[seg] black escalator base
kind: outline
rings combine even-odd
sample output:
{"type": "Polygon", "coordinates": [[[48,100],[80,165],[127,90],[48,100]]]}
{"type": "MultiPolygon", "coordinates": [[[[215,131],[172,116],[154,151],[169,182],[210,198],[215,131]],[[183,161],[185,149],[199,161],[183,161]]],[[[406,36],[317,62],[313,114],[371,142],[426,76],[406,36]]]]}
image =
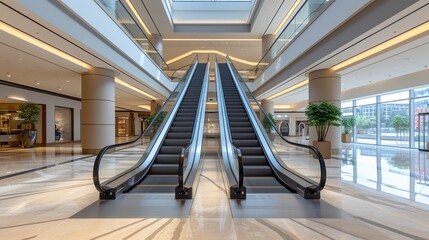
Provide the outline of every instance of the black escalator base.
{"type": "MultiPolygon", "coordinates": [[[[244,185],[247,193],[291,193],[276,177],[264,153],[253,128],[235,85],[227,64],[218,64],[224,95],[225,102],[229,124],[231,131],[231,136],[234,144],[239,147],[242,153],[244,169],[244,185]]],[[[232,192],[230,198],[235,198],[236,196],[232,192]]],[[[231,186],[231,193],[233,189],[231,186]]],[[[241,198],[242,200],[245,196],[241,198]]]]}
{"type": "MultiPolygon", "coordinates": [[[[196,68],[180,106],[176,114],[165,139],[162,144],[156,157],[144,179],[128,192],[131,193],[176,193],[177,197],[178,175],[178,167],[180,155],[183,147],[187,145],[191,139],[200,97],[202,90],[202,84],[206,68],[206,64],[198,64],[196,68]]],[[[189,189],[182,194],[184,199],[192,198],[192,189],[189,189]]]]}

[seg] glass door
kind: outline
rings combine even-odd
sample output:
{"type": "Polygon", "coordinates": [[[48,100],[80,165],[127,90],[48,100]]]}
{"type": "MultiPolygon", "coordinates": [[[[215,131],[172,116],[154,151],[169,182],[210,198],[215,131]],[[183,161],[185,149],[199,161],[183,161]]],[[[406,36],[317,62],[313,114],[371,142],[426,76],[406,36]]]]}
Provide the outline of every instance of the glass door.
{"type": "Polygon", "coordinates": [[[419,113],[418,116],[418,130],[419,134],[418,136],[419,146],[419,150],[424,151],[429,151],[429,113],[419,113]]]}

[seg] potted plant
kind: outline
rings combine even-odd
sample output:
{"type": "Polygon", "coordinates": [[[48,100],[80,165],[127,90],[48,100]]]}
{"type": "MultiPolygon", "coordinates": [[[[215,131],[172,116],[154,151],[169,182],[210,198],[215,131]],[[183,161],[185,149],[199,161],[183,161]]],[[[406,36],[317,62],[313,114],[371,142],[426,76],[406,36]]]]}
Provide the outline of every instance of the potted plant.
{"type": "Polygon", "coordinates": [[[355,124],[355,120],[354,116],[350,116],[344,117],[344,115],[341,119],[341,124],[343,127],[342,142],[345,143],[351,143],[351,133],[355,124]]]}
{"type": "Polygon", "coordinates": [[[32,103],[26,103],[28,104],[23,104],[19,106],[18,112],[18,118],[20,119],[22,126],[23,131],[22,132],[22,146],[25,147],[33,147],[35,143],[37,135],[37,132],[35,128],[35,124],[40,120],[40,110],[36,104],[32,103]]]}
{"type": "Polygon", "coordinates": [[[269,137],[270,140],[273,141],[274,141],[274,133],[272,132],[273,128],[273,125],[271,125],[276,123],[276,121],[273,114],[269,112],[264,118],[262,124],[269,137]]]}
{"type": "Polygon", "coordinates": [[[313,141],[313,145],[319,150],[324,158],[331,158],[331,142],[325,140],[326,139],[330,126],[340,126],[341,120],[341,111],[338,107],[333,104],[323,100],[320,104],[310,103],[306,109],[305,113],[308,119],[308,125],[316,127],[317,137],[317,141],[313,141]]]}

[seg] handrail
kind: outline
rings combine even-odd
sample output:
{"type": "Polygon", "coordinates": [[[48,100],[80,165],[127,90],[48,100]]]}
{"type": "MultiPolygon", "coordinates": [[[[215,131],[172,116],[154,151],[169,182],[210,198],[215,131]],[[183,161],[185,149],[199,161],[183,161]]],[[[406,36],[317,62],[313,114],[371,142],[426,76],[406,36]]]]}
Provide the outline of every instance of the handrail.
{"type": "MultiPolygon", "coordinates": [[[[119,147],[124,146],[135,143],[139,140],[146,135],[147,132],[156,121],[155,121],[163,110],[169,101],[173,94],[171,94],[166,100],[158,111],[153,120],[145,130],[137,137],[134,140],[127,142],[116,144],[109,145],[101,149],[97,155],[97,156],[94,162],[93,173],[93,182],[96,189],[101,193],[106,193],[108,189],[107,189],[102,186],[100,182],[99,173],[101,161],[105,153],[110,149],[119,147]]],[[[178,83],[172,93],[174,93],[181,84],[183,82],[186,80],[186,76],[190,71],[191,67],[187,73],[178,83]]],[[[195,57],[194,60],[198,61],[198,57],[195,57]]]]}
{"type": "MultiPolygon", "coordinates": [[[[238,180],[238,186],[235,190],[235,191],[234,195],[238,196],[242,195],[245,191],[244,187],[243,189],[244,183],[244,165],[243,163],[241,149],[235,145],[235,144],[231,136],[231,134],[227,134],[229,139],[229,141],[234,150],[234,151],[237,155],[237,160],[239,173],[238,180]]],[[[222,91],[220,95],[224,96],[223,93],[222,83],[221,80],[218,80],[218,84],[220,84],[219,90],[221,90],[222,91]]],[[[226,110],[225,100],[223,100],[221,104],[218,98],[218,104],[223,106],[224,110],[226,110]]],[[[229,120],[226,116],[225,121],[226,119],[225,124],[227,125],[227,129],[230,129],[229,122],[229,120]]],[[[217,57],[215,57],[216,64],[218,64],[217,59],[217,57]]],[[[234,177],[236,177],[235,174],[234,177]]]]}
{"type": "MultiPolygon", "coordinates": [[[[271,119],[259,103],[258,101],[241,77],[239,73],[238,73],[229,56],[226,57],[227,60],[231,65],[235,75],[239,77],[237,79],[241,80],[250,95],[256,103],[264,115],[269,121],[271,125],[275,130],[282,140],[292,145],[309,149],[310,150],[317,156],[320,166],[321,175],[319,183],[316,188],[310,190],[310,193],[316,193],[322,190],[324,187],[326,183],[327,174],[326,173],[326,165],[323,157],[320,152],[316,147],[309,145],[308,145],[292,142],[283,137],[281,133],[279,131],[276,126],[271,120],[271,119]]],[[[238,84],[242,87],[243,84],[238,84]]]]}

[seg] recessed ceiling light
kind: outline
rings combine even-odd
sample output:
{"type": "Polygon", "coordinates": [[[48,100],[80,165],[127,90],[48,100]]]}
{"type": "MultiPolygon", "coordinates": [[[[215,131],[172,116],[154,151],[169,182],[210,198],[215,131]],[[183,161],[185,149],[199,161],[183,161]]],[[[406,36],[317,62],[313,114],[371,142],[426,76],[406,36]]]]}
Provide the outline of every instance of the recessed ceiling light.
{"type": "Polygon", "coordinates": [[[65,81],[68,83],[71,81],[69,80],[65,81]]]}
{"type": "Polygon", "coordinates": [[[60,91],[62,91],[62,88],[57,89],[60,91]]]}
{"type": "Polygon", "coordinates": [[[28,100],[22,97],[12,96],[8,96],[7,98],[15,100],[24,101],[26,101],[27,103],[28,100]]]}
{"type": "Polygon", "coordinates": [[[40,85],[40,82],[36,82],[37,85],[40,85]]]}
{"type": "Polygon", "coordinates": [[[8,71],[7,73],[7,77],[10,78],[11,76],[11,75],[8,71]]]}

